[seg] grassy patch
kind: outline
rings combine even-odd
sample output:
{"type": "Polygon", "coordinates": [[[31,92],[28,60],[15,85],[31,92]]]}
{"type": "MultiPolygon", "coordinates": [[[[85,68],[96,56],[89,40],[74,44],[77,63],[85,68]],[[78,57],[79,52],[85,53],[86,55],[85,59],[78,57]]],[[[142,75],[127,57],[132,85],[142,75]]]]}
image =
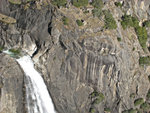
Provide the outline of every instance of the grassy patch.
{"type": "Polygon", "coordinates": [[[140,57],[139,62],[140,65],[150,65],[150,57],[149,56],[147,57],[140,57]]]}
{"type": "Polygon", "coordinates": [[[140,105],[144,103],[144,99],[143,98],[139,98],[134,101],[134,105],[136,106],[140,105]]]}
{"type": "Polygon", "coordinates": [[[76,20],[76,22],[78,26],[82,26],[83,24],[82,20],[76,20]]]}
{"type": "Polygon", "coordinates": [[[105,28],[108,29],[116,29],[117,27],[116,21],[115,20],[110,12],[110,11],[105,10],[104,12],[105,18],[105,28]]]}
{"type": "Polygon", "coordinates": [[[88,0],[72,0],[72,4],[76,7],[87,6],[88,4],[88,0]]]}
{"type": "Polygon", "coordinates": [[[150,104],[146,102],[142,104],[141,104],[140,108],[144,111],[146,111],[150,110],[150,104]]]}
{"type": "Polygon", "coordinates": [[[69,23],[69,19],[68,18],[64,16],[62,19],[64,25],[68,25],[69,23]]]}
{"type": "Polygon", "coordinates": [[[58,7],[62,6],[65,7],[67,3],[67,0],[53,0],[52,3],[54,5],[58,6],[58,7]]]}

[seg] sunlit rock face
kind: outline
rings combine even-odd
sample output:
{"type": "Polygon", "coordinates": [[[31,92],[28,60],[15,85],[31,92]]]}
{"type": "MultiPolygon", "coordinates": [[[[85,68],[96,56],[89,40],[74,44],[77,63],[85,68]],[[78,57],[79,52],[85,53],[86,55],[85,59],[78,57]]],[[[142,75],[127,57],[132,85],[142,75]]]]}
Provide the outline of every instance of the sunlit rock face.
{"type": "MultiPolygon", "coordinates": [[[[150,71],[149,72],[150,67],[145,65],[143,67],[139,65],[139,57],[149,55],[149,52],[145,53],[142,49],[139,43],[138,38],[133,28],[122,29],[121,23],[121,17],[126,13],[133,16],[136,16],[140,22],[140,26],[142,26],[142,22],[150,19],[150,15],[149,0],[124,0],[124,4],[122,8],[114,6],[114,2],[118,2],[121,0],[102,0],[105,2],[104,9],[106,10],[110,10],[117,24],[117,29],[113,30],[103,29],[104,22],[104,18],[99,19],[91,14],[84,14],[81,9],[73,7],[67,8],[61,8],[59,9],[50,5],[49,6],[45,6],[40,10],[36,8],[36,4],[31,4],[30,8],[24,9],[24,5],[12,5],[6,0],[0,0],[0,12],[16,19],[18,23],[11,25],[9,25],[2,23],[0,27],[0,44],[7,48],[21,48],[29,54],[35,62],[35,67],[42,75],[53,100],[58,113],[89,113],[90,108],[94,108],[96,113],[104,113],[104,108],[109,108],[112,113],[122,113],[122,111],[132,109],[130,108],[137,109],[134,105],[134,101],[139,98],[143,98],[145,101],[149,101],[146,96],[150,87],[148,78],[150,71]],[[102,92],[105,98],[100,104],[93,105],[94,98],[90,98],[93,91],[102,92]],[[76,19],[83,19],[86,24],[79,27],[76,23],[76,19]],[[65,16],[71,20],[68,26],[63,24],[62,19],[65,16]],[[121,37],[121,41],[116,40],[121,37]]],[[[148,34],[148,40],[149,42],[150,28],[147,28],[148,34]]],[[[2,81],[1,86],[5,86],[2,81]]],[[[20,77],[20,74],[16,75],[20,77]]],[[[22,113],[21,111],[16,113],[22,113]]]]}

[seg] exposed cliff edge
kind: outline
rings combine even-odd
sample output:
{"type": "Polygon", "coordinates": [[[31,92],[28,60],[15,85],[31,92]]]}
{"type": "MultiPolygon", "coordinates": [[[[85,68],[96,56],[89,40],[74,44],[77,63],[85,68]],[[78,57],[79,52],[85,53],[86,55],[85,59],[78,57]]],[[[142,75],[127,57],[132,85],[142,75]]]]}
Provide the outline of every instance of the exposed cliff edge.
{"type": "MultiPolygon", "coordinates": [[[[145,56],[150,56],[149,47],[150,36],[149,27],[141,27],[143,22],[150,19],[150,5],[149,0],[132,0],[124,1],[124,6],[118,7],[114,4],[120,0],[104,0],[105,4],[104,5],[103,10],[109,10],[116,22],[116,29],[105,29],[104,27],[106,15],[104,15],[99,19],[90,13],[84,13],[83,9],[68,5],[67,8],[60,7],[60,8],[55,7],[47,2],[33,2],[14,4],[11,3],[7,0],[0,0],[0,12],[3,17],[2,19],[0,16],[0,45],[4,48],[20,48],[22,51],[26,51],[32,58],[35,62],[37,70],[44,75],[43,76],[46,83],[58,113],[86,113],[90,112],[95,113],[102,113],[106,112],[117,113],[135,112],[145,113],[142,106],[143,102],[148,103],[146,111],[149,112],[150,95],[150,89],[150,66],[146,64],[143,66],[139,65],[139,58],[145,56]],[[122,18],[125,14],[134,16],[138,19],[139,23],[138,27],[133,25],[124,29],[121,24],[122,18]],[[137,28],[147,31],[147,40],[143,42],[139,42],[139,37],[137,28]],[[82,26],[78,25],[77,20],[82,20],[83,24],[82,26]],[[64,17],[68,17],[67,24],[62,21],[64,17]],[[9,22],[13,22],[13,24],[8,24],[9,22]],[[3,18],[7,18],[4,22],[3,18]],[[5,16],[11,17],[9,19],[5,16]]],[[[8,111],[4,111],[5,107],[9,106],[10,113],[25,113],[20,109],[23,109],[23,105],[21,95],[23,98],[22,86],[23,88],[23,75],[22,71],[16,63],[10,58],[0,53],[0,63],[3,74],[0,75],[0,113],[8,113],[8,111]],[[17,98],[5,98],[7,94],[6,89],[12,96],[19,97],[17,98]],[[11,105],[12,101],[16,101],[17,105],[11,105]],[[11,101],[4,102],[3,98],[11,101]],[[11,60],[10,62],[5,60],[6,58],[11,60]],[[6,83],[7,79],[9,79],[10,83],[6,83]],[[16,91],[16,86],[20,89],[16,91]],[[7,73],[8,69],[10,73],[7,73]]],[[[91,6],[87,7],[90,11],[91,6]]]]}

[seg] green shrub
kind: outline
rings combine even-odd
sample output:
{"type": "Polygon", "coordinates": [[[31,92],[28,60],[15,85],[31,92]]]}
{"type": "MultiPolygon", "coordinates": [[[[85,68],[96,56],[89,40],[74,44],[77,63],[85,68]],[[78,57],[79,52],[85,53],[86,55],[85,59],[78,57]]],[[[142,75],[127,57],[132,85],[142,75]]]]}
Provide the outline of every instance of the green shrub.
{"type": "Polygon", "coordinates": [[[53,0],[52,3],[54,5],[59,6],[57,7],[64,6],[65,7],[67,3],[67,0],[53,0]]]}
{"type": "Polygon", "coordinates": [[[144,64],[149,65],[150,65],[150,57],[140,57],[139,62],[140,65],[146,65],[144,64]]]}
{"type": "Polygon", "coordinates": [[[92,0],[94,1],[90,4],[92,4],[94,8],[102,9],[104,5],[103,1],[101,0],[92,0]]]}
{"type": "Polygon", "coordinates": [[[139,26],[135,28],[135,31],[138,37],[139,42],[143,50],[145,51],[147,46],[146,47],[147,35],[147,31],[145,27],[141,27],[139,26]]]}
{"type": "Polygon", "coordinates": [[[72,4],[76,7],[87,6],[88,4],[88,0],[72,0],[72,4]]]}
{"type": "Polygon", "coordinates": [[[132,17],[132,27],[136,28],[137,27],[139,26],[139,22],[138,18],[134,17],[132,17]]]}
{"type": "Polygon", "coordinates": [[[78,26],[82,26],[83,24],[84,23],[80,20],[76,20],[76,22],[78,26]]]}
{"type": "Polygon", "coordinates": [[[115,2],[115,4],[114,2],[115,6],[120,7],[122,7],[124,5],[119,2],[115,2]]]}
{"type": "Polygon", "coordinates": [[[62,19],[64,25],[68,25],[69,23],[69,19],[68,18],[64,16],[62,19]]]}
{"type": "Polygon", "coordinates": [[[124,30],[125,29],[129,27],[134,27],[136,33],[138,37],[139,42],[143,50],[145,51],[146,49],[147,33],[146,28],[145,27],[141,27],[139,26],[139,22],[137,18],[135,17],[133,17],[129,15],[126,15],[122,16],[122,19],[121,24],[124,30]]]}
{"type": "Polygon", "coordinates": [[[117,27],[116,21],[115,20],[110,12],[111,11],[106,11],[105,9],[104,13],[105,17],[105,28],[108,29],[116,29],[117,27]]]}
{"type": "Polygon", "coordinates": [[[144,103],[144,99],[143,98],[139,98],[134,101],[134,105],[136,106],[140,105],[144,103]]]}
{"type": "Polygon", "coordinates": [[[124,30],[125,29],[128,27],[132,27],[133,25],[132,16],[128,15],[124,15],[123,17],[122,15],[122,19],[121,24],[124,30]]]}
{"type": "Polygon", "coordinates": [[[121,40],[121,37],[117,37],[117,39],[120,43],[121,40]]]}
{"type": "Polygon", "coordinates": [[[90,108],[90,112],[89,110],[90,113],[95,113],[95,109],[94,108],[90,108]]]}
{"type": "Polygon", "coordinates": [[[146,102],[142,104],[141,104],[140,108],[144,111],[146,111],[150,110],[150,104],[146,102]]]}
{"type": "Polygon", "coordinates": [[[99,93],[97,97],[93,102],[93,104],[98,104],[104,100],[104,95],[101,93],[99,93]]]}
{"type": "Polygon", "coordinates": [[[111,112],[110,108],[104,108],[104,111],[107,112],[111,112]]]}
{"type": "Polygon", "coordinates": [[[150,20],[146,20],[148,21],[143,22],[143,26],[146,27],[150,27],[150,20]]]}

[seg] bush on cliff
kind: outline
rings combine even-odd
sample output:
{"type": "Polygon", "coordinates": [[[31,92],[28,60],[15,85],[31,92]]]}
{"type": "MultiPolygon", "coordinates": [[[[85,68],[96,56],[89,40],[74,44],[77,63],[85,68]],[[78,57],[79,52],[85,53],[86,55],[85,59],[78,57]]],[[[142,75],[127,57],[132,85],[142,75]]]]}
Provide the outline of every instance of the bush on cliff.
{"type": "Polygon", "coordinates": [[[72,0],[72,4],[76,7],[87,6],[88,4],[88,0],[72,0]]]}
{"type": "Polygon", "coordinates": [[[116,21],[115,20],[110,12],[110,11],[105,10],[104,12],[105,18],[105,28],[108,29],[116,29],[117,27],[116,21]]]}
{"type": "Polygon", "coordinates": [[[59,6],[57,7],[64,6],[64,8],[67,3],[67,0],[53,0],[52,3],[54,5],[59,6]]]}

